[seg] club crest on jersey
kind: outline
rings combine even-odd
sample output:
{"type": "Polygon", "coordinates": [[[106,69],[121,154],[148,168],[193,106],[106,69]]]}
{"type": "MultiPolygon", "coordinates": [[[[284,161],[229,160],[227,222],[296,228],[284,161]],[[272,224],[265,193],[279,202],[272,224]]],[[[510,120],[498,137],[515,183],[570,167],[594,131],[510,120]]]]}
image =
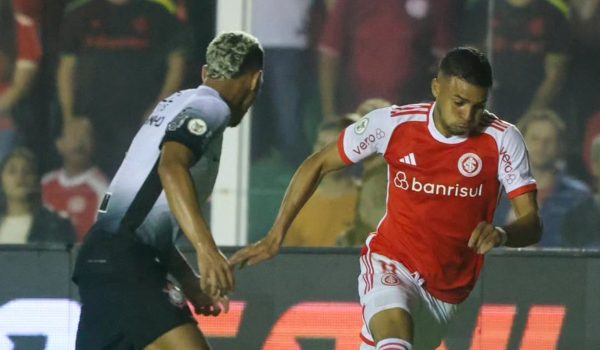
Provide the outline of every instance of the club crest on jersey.
{"type": "Polygon", "coordinates": [[[394,274],[390,273],[385,273],[382,277],[381,281],[384,285],[393,286],[400,285],[401,283],[399,277],[394,274]]]}
{"type": "Polygon", "coordinates": [[[359,135],[363,134],[367,128],[367,127],[369,123],[369,119],[367,118],[363,118],[358,121],[357,122],[354,128],[355,133],[359,135]]]}
{"type": "Polygon", "coordinates": [[[465,153],[459,158],[458,163],[458,169],[461,174],[466,177],[473,177],[477,175],[481,172],[483,164],[481,158],[477,154],[473,153],[465,153]]]}
{"type": "Polygon", "coordinates": [[[193,134],[199,136],[204,135],[208,129],[205,121],[201,119],[196,118],[190,120],[187,125],[188,131],[193,134]]]}

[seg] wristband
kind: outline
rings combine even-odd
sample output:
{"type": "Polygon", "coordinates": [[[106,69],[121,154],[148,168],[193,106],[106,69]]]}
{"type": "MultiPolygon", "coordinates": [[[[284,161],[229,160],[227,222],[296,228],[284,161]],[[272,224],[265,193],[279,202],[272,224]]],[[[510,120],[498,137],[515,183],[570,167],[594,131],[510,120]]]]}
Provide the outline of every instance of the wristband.
{"type": "Polygon", "coordinates": [[[501,239],[497,247],[500,247],[505,245],[508,239],[508,235],[506,231],[501,227],[499,226],[495,226],[495,230],[499,232],[501,237],[501,239]]]}

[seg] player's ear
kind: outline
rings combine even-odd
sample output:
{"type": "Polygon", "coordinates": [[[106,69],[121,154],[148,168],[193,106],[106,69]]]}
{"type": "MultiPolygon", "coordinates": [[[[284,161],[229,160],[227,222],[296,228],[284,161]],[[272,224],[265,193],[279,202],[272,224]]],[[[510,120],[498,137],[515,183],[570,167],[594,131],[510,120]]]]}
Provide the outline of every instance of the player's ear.
{"type": "Polygon", "coordinates": [[[259,90],[262,83],[262,77],[263,71],[261,70],[259,70],[252,74],[251,81],[251,90],[253,91],[257,91],[259,90]]]}
{"type": "Polygon", "coordinates": [[[437,98],[439,94],[440,87],[440,83],[437,77],[435,77],[432,79],[431,86],[431,90],[434,97],[437,98]]]}

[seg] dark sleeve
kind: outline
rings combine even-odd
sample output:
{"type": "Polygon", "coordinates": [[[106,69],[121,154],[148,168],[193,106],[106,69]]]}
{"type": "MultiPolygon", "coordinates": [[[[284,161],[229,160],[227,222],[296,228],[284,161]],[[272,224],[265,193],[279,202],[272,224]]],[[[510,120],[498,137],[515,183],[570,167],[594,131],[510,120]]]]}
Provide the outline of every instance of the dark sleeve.
{"type": "Polygon", "coordinates": [[[191,33],[188,26],[180,22],[178,19],[162,6],[157,4],[153,4],[150,6],[154,6],[156,22],[158,27],[157,34],[157,44],[163,48],[166,52],[179,51],[186,51],[189,46],[187,43],[192,42],[191,33]]]}
{"type": "Polygon", "coordinates": [[[182,144],[188,147],[193,153],[197,159],[201,156],[204,151],[221,126],[214,118],[210,118],[199,110],[192,107],[188,107],[181,111],[167,126],[161,145],[168,141],[174,141],[182,144]]]}
{"type": "Polygon", "coordinates": [[[62,54],[77,54],[81,47],[81,42],[84,32],[83,18],[80,10],[73,10],[66,15],[61,27],[59,37],[59,49],[62,54]]]}
{"type": "Polygon", "coordinates": [[[549,15],[551,19],[548,26],[547,51],[549,53],[567,54],[570,40],[570,26],[567,17],[559,10],[553,7],[552,7],[549,15]]]}
{"type": "Polygon", "coordinates": [[[464,45],[473,45],[480,49],[484,49],[488,28],[488,1],[474,0],[475,1],[470,1],[465,5],[464,14],[465,20],[459,26],[459,44],[464,45]]]}
{"type": "Polygon", "coordinates": [[[70,244],[75,243],[76,239],[75,229],[69,220],[61,217],[57,214],[51,212],[46,209],[42,209],[34,215],[34,219],[28,241],[30,243],[57,243],[70,244]]]}

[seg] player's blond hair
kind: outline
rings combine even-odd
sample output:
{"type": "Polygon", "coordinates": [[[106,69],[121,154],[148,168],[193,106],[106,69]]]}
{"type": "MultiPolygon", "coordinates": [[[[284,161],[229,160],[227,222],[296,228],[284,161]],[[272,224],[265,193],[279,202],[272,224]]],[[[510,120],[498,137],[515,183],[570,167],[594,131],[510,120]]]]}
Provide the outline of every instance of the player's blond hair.
{"type": "Polygon", "coordinates": [[[263,54],[263,49],[257,38],[245,32],[239,31],[232,31],[222,33],[212,40],[207,49],[206,55],[207,67],[207,77],[211,79],[222,80],[234,79],[249,71],[262,68],[263,54]]]}

